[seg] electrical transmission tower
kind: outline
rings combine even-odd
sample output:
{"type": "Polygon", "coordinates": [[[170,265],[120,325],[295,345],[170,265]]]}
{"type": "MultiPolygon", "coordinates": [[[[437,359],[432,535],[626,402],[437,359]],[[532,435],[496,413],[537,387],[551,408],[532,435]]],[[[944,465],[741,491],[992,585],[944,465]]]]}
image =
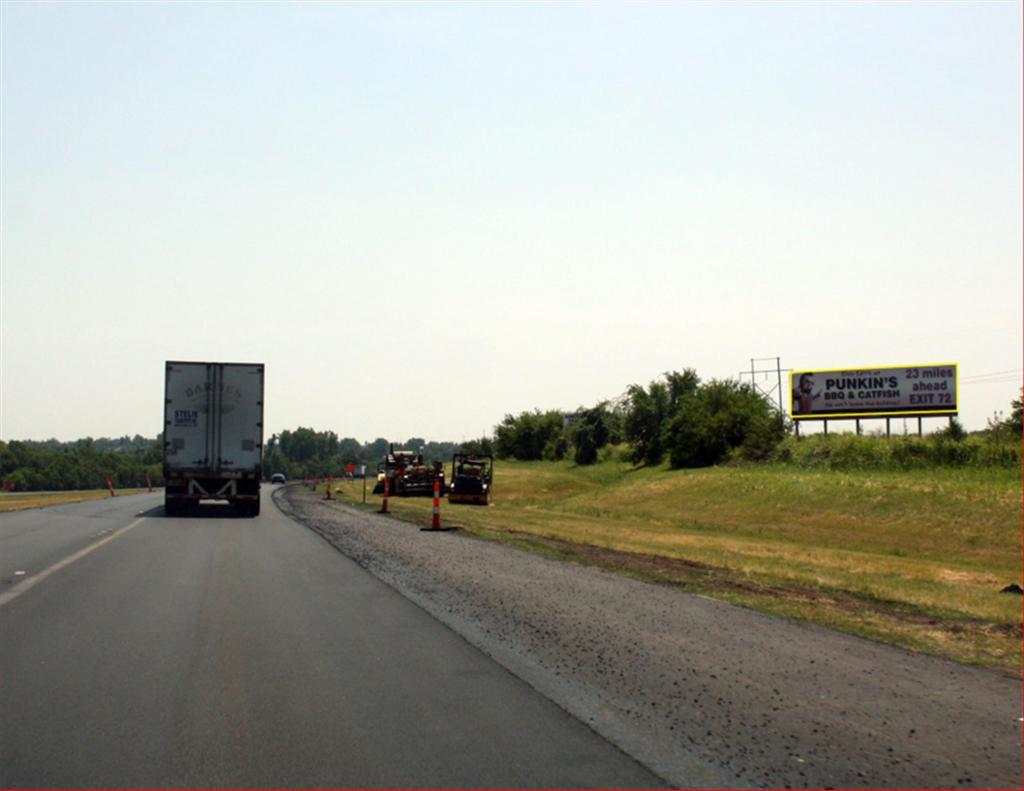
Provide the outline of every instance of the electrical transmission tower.
{"type": "Polygon", "coordinates": [[[744,381],[744,377],[748,377],[751,384],[770,401],[777,404],[779,414],[784,417],[787,413],[783,401],[783,393],[782,376],[783,372],[789,372],[794,369],[781,367],[781,361],[779,357],[768,357],[766,358],[750,358],[750,369],[739,372],[740,382],[744,381]],[[767,388],[763,383],[771,381],[773,373],[776,382],[767,388]],[[758,367],[769,363],[774,362],[774,367],[758,367]],[[758,376],[763,374],[762,383],[758,382],[758,376]]]}

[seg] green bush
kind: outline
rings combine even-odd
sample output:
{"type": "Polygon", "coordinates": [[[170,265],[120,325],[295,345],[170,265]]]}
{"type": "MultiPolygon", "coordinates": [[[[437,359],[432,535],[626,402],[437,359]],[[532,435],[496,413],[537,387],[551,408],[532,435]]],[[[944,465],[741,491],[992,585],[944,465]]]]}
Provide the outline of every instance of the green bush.
{"type": "Polygon", "coordinates": [[[727,439],[728,425],[728,416],[713,412],[705,399],[692,396],[685,399],[680,412],[670,421],[666,434],[666,444],[669,448],[671,467],[676,468],[711,466],[723,460],[732,447],[727,439]]]}
{"type": "Polygon", "coordinates": [[[572,423],[568,428],[568,434],[575,448],[574,461],[579,465],[588,465],[597,462],[599,450],[608,444],[610,437],[609,422],[609,414],[606,403],[602,402],[591,408],[578,410],[572,423]]]}
{"type": "Polygon", "coordinates": [[[745,439],[739,449],[740,458],[746,461],[764,461],[770,459],[776,448],[785,435],[786,429],[784,419],[780,419],[777,414],[757,412],[753,414],[747,428],[745,439]]]}
{"type": "Polygon", "coordinates": [[[980,446],[976,443],[967,442],[963,439],[954,439],[955,433],[937,435],[930,443],[930,451],[935,464],[943,466],[969,466],[976,463],[980,446]]]}
{"type": "Polygon", "coordinates": [[[886,466],[891,448],[879,443],[875,438],[868,436],[853,435],[837,435],[833,444],[829,460],[830,465],[838,469],[854,469],[880,467],[886,466]]]}
{"type": "Polygon", "coordinates": [[[563,430],[563,417],[561,412],[557,410],[542,412],[536,410],[532,412],[524,412],[517,416],[507,415],[495,429],[494,445],[495,453],[499,458],[512,458],[524,461],[542,459],[546,447],[551,440],[556,440],[563,430]]]}
{"type": "Polygon", "coordinates": [[[663,381],[655,380],[650,382],[647,389],[640,385],[631,385],[626,392],[625,414],[621,421],[621,435],[632,447],[631,461],[652,466],[661,462],[666,452],[665,435],[670,421],[678,412],[684,399],[698,390],[700,380],[694,369],[685,369],[681,372],[673,371],[663,374],[663,381]]]}
{"type": "Polygon", "coordinates": [[[550,438],[545,445],[541,455],[544,461],[560,461],[564,459],[568,451],[568,441],[562,432],[557,435],[550,438]]]}
{"type": "Polygon", "coordinates": [[[679,411],[668,424],[664,443],[670,453],[670,463],[673,468],[708,466],[722,462],[736,450],[741,457],[755,460],[768,458],[784,435],[784,424],[770,403],[754,387],[729,380],[712,380],[681,399],[679,411]]]}
{"type": "Polygon", "coordinates": [[[1019,467],[1021,463],[1021,446],[1019,441],[1011,442],[990,442],[979,440],[979,450],[976,461],[979,466],[1019,467]]]}
{"type": "Polygon", "coordinates": [[[598,458],[598,462],[628,463],[632,462],[632,449],[628,444],[621,443],[617,444],[609,444],[605,446],[599,451],[598,458]]]}
{"type": "Polygon", "coordinates": [[[919,468],[928,466],[929,456],[928,447],[924,439],[915,437],[897,437],[889,439],[892,443],[891,456],[895,465],[905,469],[919,468]]]}
{"type": "Polygon", "coordinates": [[[922,438],[914,436],[886,437],[849,434],[814,435],[801,438],[789,437],[782,442],[771,455],[771,460],[805,468],[822,468],[842,470],[865,469],[920,469],[937,466],[952,467],[986,467],[991,466],[1010,467],[1021,464],[1021,453],[1019,445],[1007,442],[995,441],[983,435],[972,435],[960,440],[954,440],[948,432],[941,432],[922,438]]]}

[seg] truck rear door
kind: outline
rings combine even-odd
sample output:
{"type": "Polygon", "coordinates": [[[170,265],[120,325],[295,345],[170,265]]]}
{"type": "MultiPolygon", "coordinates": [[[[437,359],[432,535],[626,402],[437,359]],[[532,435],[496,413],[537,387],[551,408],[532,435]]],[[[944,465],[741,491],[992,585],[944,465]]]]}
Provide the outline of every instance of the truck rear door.
{"type": "Polygon", "coordinates": [[[262,455],[263,364],[245,364],[168,362],[166,370],[165,435],[165,458],[168,467],[175,470],[193,470],[212,475],[258,469],[262,455]]]}

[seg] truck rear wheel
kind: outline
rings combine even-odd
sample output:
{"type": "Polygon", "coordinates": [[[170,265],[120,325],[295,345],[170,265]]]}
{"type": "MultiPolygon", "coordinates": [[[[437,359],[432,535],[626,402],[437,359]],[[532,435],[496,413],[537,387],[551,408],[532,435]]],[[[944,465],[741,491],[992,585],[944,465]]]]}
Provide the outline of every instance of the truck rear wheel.
{"type": "Polygon", "coordinates": [[[235,503],[234,507],[239,517],[250,518],[258,516],[260,512],[260,504],[258,500],[240,500],[235,503]]]}

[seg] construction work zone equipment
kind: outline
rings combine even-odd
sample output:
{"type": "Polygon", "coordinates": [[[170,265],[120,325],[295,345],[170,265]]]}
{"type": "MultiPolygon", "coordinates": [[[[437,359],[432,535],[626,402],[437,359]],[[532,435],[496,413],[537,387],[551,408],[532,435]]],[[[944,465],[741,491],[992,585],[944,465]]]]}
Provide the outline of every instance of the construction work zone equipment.
{"type": "Polygon", "coordinates": [[[372,494],[382,494],[386,481],[390,483],[390,493],[394,496],[431,496],[433,489],[434,478],[439,478],[442,493],[447,492],[443,462],[435,462],[429,466],[424,460],[423,453],[409,450],[395,450],[392,444],[390,451],[377,466],[377,480],[372,494]]]}
{"type": "Polygon", "coordinates": [[[478,456],[474,454],[454,454],[452,461],[452,478],[448,490],[448,504],[462,504],[489,505],[492,499],[493,483],[493,455],[478,456]]]}

